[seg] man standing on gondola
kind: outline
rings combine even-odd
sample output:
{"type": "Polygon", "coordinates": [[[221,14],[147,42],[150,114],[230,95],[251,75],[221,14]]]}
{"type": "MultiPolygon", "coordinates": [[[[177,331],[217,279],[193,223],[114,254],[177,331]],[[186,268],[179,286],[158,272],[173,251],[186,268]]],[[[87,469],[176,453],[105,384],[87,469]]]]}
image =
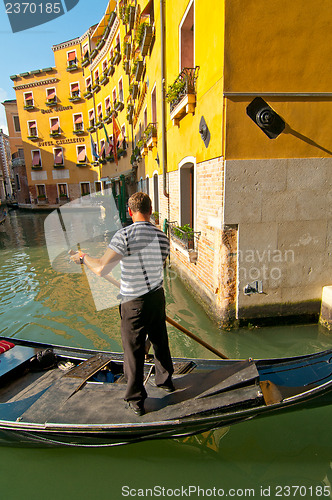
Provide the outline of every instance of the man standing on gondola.
{"type": "Polygon", "coordinates": [[[144,373],[145,341],[147,336],[151,342],[154,350],[155,370],[155,384],[169,392],[175,391],[172,381],[173,367],[169,347],[166,325],[165,298],[163,286],[163,267],[170,251],[168,237],[149,221],[152,211],[151,201],[148,195],[141,191],[132,195],[128,200],[129,214],[133,221],[132,225],[120,229],[113,237],[104,255],[100,258],[95,258],[81,252],[71,252],[71,259],[78,264],[84,264],[98,276],[106,277],[119,261],[121,265],[121,285],[120,289],[121,301],[120,307],[121,325],[121,334],[124,352],[124,371],[127,381],[127,387],[125,399],[135,414],[140,416],[145,414],[144,404],[147,394],[144,385],[144,373]]]}

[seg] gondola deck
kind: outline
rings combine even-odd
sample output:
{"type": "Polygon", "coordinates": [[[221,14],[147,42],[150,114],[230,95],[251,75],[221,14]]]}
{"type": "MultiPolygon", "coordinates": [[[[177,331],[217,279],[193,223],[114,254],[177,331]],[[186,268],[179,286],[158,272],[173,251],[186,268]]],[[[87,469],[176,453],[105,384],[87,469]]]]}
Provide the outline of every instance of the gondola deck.
{"type": "Polygon", "coordinates": [[[232,424],[253,417],[287,409],[293,409],[330,403],[332,382],[332,351],[305,356],[278,360],[190,360],[183,358],[174,359],[175,370],[174,381],[176,391],[169,394],[153,384],[152,363],[147,363],[145,367],[147,398],[145,404],[146,414],[141,417],[136,416],[124,401],[126,384],[122,375],[122,354],[53,346],[53,351],[57,357],[55,365],[43,370],[34,359],[37,353],[52,346],[10,339],[16,346],[0,355],[0,439],[20,442],[89,446],[101,446],[127,443],[139,440],[185,435],[232,424]],[[112,382],[100,381],[107,379],[106,375],[111,375],[112,382]],[[64,363],[71,363],[64,372],[64,363]]]}

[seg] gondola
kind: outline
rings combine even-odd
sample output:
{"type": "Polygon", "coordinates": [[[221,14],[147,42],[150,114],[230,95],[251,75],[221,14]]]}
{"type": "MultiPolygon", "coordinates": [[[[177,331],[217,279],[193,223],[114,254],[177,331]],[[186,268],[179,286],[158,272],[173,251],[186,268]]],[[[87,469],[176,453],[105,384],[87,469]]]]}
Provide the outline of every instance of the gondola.
{"type": "Polygon", "coordinates": [[[153,359],[148,359],[145,364],[145,381],[148,397],[145,403],[146,414],[137,417],[124,401],[125,383],[123,372],[123,354],[117,353],[45,344],[37,342],[0,337],[0,444],[8,444],[38,446],[73,446],[98,447],[126,444],[145,440],[181,437],[223,427],[257,417],[272,415],[278,412],[315,407],[331,403],[332,391],[332,350],[312,354],[280,359],[242,360],[174,358],[174,392],[168,393],[154,385],[154,369],[153,359]]]}

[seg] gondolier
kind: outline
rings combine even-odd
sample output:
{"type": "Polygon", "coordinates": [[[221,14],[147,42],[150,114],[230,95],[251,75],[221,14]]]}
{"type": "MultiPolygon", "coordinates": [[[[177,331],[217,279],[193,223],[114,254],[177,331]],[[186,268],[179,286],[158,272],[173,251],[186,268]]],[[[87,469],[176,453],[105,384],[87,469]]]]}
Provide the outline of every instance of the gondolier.
{"type": "Polygon", "coordinates": [[[155,357],[155,384],[171,393],[174,389],[172,381],[173,366],[170,353],[166,326],[165,299],[163,287],[163,266],[169,254],[169,241],[165,234],[150,222],[150,216],[152,212],[151,200],[147,194],[139,192],[131,196],[128,201],[129,213],[133,220],[133,224],[118,231],[113,237],[105,254],[100,258],[94,258],[81,252],[71,253],[71,259],[77,263],[84,264],[97,275],[106,277],[115,265],[121,261],[121,285],[120,289],[121,299],[120,309],[121,323],[121,334],[124,352],[124,370],[127,381],[127,389],[125,397],[133,411],[138,415],[144,415],[144,401],[147,396],[143,381],[144,375],[145,340],[147,335],[153,346],[155,357]]]}

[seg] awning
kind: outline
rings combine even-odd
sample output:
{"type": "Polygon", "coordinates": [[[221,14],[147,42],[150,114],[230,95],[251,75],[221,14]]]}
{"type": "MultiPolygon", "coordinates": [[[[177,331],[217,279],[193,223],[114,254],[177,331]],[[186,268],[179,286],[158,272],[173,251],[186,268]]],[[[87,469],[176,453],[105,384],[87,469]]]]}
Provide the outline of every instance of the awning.
{"type": "Polygon", "coordinates": [[[71,91],[74,92],[78,91],[79,89],[79,84],[78,82],[76,83],[71,84],[71,91]]]}
{"type": "Polygon", "coordinates": [[[79,153],[77,158],[78,162],[81,162],[85,160],[86,156],[86,151],[84,147],[79,153]]]}
{"type": "Polygon", "coordinates": [[[33,151],[33,155],[32,166],[33,164],[35,166],[40,165],[40,151],[33,151]]]}
{"type": "Polygon", "coordinates": [[[55,98],[56,96],[56,94],[55,89],[51,91],[47,96],[47,100],[50,100],[55,98]]]}
{"type": "Polygon", "coordinates": [[[63,153],[62,148],[61,150],[57,150],[55,156],[54,163],[57,164],[62,164],[63,162],[63,153]]]}
{"type": "Polygon", "coordinates": [[[111,144],[107,144],[106,151],[105,150],[107,157],[113,149],[112,145],[111,144]]]}
{"type": "Polygon", "coordinates": [[[83,119],[82,115],[77,115],[74,121],[75,124],[83,123],[83,119]]]}
{"type": "Polygon", "coordinates": [[[54,131],[59,129],[59,121],[57,121],[52,125],[51,126],[51,131],[54,131]]]}
{"type": "Polygon", "coordinates": [[[24,96],[25,100],[29,100],[32,99],[33,96],[32,92],[28,92],[30,93],[26,93],[24,96]]]}
{"type": "Polygon", "coordinates": [[[99,155],[100,156],[104,153],[105,147],[105,143],[103,143],[100,150],[99,155]]]}
{"type": "Polygon", "coordinates": [[[94,111],[92,110],[93,111],[89,111],[89,120],[92,120],[94,117],[94,111]]]}
{"type": "Polygon", "coordinates": [[[70,61],[74,61],[76,59],[76,55],[75,51],[70,52],[68,54],[68,59],[66,60],[70,61]]]}

